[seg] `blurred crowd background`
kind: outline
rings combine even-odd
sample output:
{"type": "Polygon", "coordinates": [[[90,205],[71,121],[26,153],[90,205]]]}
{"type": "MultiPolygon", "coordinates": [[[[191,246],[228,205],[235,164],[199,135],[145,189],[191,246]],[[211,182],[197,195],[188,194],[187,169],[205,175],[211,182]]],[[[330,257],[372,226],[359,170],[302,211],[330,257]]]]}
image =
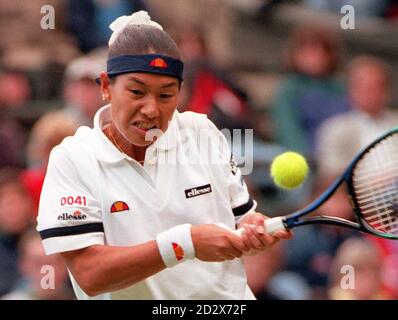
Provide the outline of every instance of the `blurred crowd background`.
{"type": "MultiPolygon", "coordinates": [[[[186,67],[184,84],[179,109],[206,113],[220,129],[254,129],[254,171],[245,179],[258,204],[258,210],[272,216],[289,213],[303,206],[318,195],[339,175],[356,152],[380,134],[398,124],[398,0],[298,0],[294,1],[236,0],[0,0],[0,298],[5,299],[74,299],[67,271],[57,256],[46,256],[35,228],[39,197],[50,150],[82,125],[92,126],[93,115],[103,104],[99,90],[94,80],[106,66],[107,44],[110,34],[108,26],[116,17],[144,9],[170,33],[179,45],[186,67]],[[278,154],[289,149],[306,155],[311,167],[311,175],[300,189],[288,192],[277,189],[268,175],[270,161],[278,154]],[[355,10],[355,30],[341,29],[341,6],[351,4],[355,10]],[[45,14],[40,11],[45,4],[55,8],[55,29],[42,30],[40,23],[45,14]],[[54,267],[54,287],[43,286],[43,277],[47,274],[43,266],[54,267]]],[[[249,284],[259,299],[396,299],[398,295],[398,243],[328,226],[296,228],[294,239],[277,245],[259,255],[245,257],[249,284]],[[345,289],[341,285],[346,272],[345,266],[352,266],[355,272],[355,288],[345,289]]],[[[319,210],[322,214],[353,218],[349,202],[343,189],[319,210]]]]}

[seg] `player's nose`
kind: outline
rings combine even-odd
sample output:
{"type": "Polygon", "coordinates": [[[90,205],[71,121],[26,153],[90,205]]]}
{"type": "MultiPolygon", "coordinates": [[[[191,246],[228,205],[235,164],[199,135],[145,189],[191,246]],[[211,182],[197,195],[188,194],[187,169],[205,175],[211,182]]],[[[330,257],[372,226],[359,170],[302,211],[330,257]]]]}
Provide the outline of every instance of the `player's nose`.
{"type": "Polygon", "coordinates": [[[156,118],[159,114],[159,108],[157,98],[151,95],[148,95],[148,96],[145,100],[140,110],[142,114],[143,114],[150,119],[156,118]]]}

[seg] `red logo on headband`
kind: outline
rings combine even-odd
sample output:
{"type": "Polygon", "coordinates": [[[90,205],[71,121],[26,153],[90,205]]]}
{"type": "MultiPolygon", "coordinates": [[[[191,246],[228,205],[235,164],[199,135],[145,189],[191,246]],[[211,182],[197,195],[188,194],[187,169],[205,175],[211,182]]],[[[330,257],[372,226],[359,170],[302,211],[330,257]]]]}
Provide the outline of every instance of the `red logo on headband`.
{"type": "Polygon", "coordinates": [[[151,61],[150,66],[154,67],[163,68],[167,68],[168,66],[167,62],[165,61],[161,58],[156,58],[151,61]]]}

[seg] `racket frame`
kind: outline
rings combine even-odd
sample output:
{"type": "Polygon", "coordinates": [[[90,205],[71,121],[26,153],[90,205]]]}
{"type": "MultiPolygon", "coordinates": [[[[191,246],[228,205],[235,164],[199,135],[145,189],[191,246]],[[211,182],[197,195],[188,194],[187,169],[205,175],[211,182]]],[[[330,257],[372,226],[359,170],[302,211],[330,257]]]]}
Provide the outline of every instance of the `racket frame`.
{"type": "Polygon", "coordinates": [[[342,176],[338,178],[316,199],[304,208],[286,216],[283,219],[283,223],[286,229],[290,229],[297,226],[312,224],[325,224],[344,227],[368,233],[381,237],[389,239],[398,239],[398,235],[394,235],[380,232],[370,226],[364,218],[359,208],[359,204],[356,198],[353,182],[353,173],[360,160],[364,157],[366,153],[382,140],[398,132],[398,126],[384,134],[356,155],[347,168],[342,176]],[[301,220],[298,219],[307,214],[316,210],[331,197],[344,181],[345,182],[352,207],[357,221],[355,222],[347,220],[342,218],[329,216],[322,216],[311,217],[301,220]]]}

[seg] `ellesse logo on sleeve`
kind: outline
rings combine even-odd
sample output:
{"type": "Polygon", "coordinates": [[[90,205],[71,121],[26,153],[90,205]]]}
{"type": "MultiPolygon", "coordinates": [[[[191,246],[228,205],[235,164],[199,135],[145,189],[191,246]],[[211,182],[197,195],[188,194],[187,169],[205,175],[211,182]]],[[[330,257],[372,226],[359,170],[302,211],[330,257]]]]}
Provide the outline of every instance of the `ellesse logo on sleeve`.
{"type": "Polygon", "coordinates": [[[210,184],[208,184],[206,185],[200,186],[185,190],[185,195],[187,199],[209,193],[213,192],[210,184]]]}
{"type": "Polygon", "coordinates": [[[79,210],[77,210],[72,213],[72,214],[65,212],[61,214],[58,216],[58,220],[69,221],[85,220],[87,219],[87,215],[86,214],[82,214],[79,210]]]}

